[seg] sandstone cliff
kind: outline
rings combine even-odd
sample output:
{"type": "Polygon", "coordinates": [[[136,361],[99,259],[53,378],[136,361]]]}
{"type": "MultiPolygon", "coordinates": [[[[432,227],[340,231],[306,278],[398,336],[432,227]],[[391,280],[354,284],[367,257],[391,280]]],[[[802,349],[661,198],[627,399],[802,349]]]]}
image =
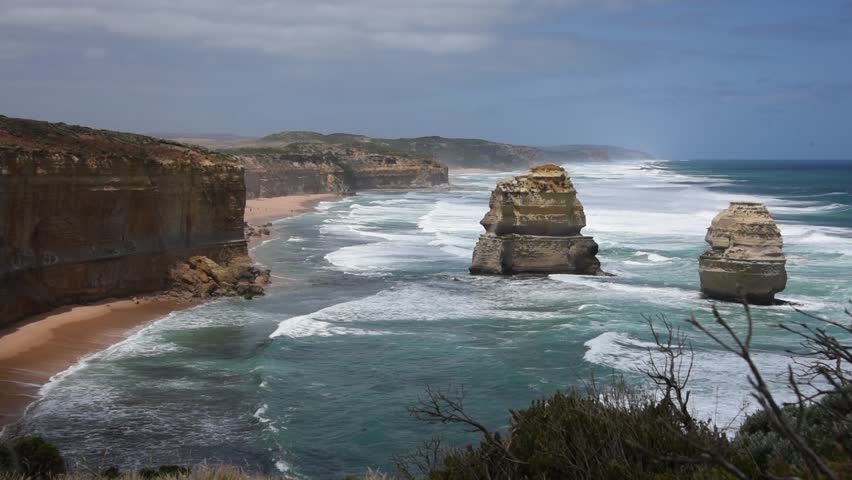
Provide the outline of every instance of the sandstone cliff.
{"type": "Polygon", "coordinates": [[[200,254],[220,262],[247,253],[242,224],[245,195],[242,167],[233,157],[143,136],[0,116],[0,325],[61,305],[159,290],[170,286],[170,270],[177,260],[200,254]]]}
{"type": "Polygon", "coordinates": [[[586,224],[584,211],[568,174],[563,168],[556,165],[543,165],[532,169],[527,173],[499,182],[492,193],[489,204],[490,209],[481,222],[487,233],[481,236],[474,250],[471,273],[501,274],[524,273],[564,273],[598,275],[602,274],[597,256],[598,246],[591,237],[582,236],[580,232],[586,224]]]}
{"type": "Polygon", "coordinates": [[[248,199],[310,193],[346,193],[368,189],[399,189],[422,188],[445,184],[448,180],[447,167],[433,160],[378,148],[364,148],[359,146],[306,143],[298,143],[272,148],[243,148],[231,150],[246,167],[246,187],[248,199]]]}
{"type": "Polygon", "coordinates": [[[766,207],[760,203],[732,202],[729,207],[721,212],[713,219],[705,238],[711,248],[699,257],[699,273],[702,292],[710,298],[733,301],[739,301],[743,298],[754,304],[770,304],[774,302],[774,295],[785,289],[787,278],[781,233],[766,207]]]}

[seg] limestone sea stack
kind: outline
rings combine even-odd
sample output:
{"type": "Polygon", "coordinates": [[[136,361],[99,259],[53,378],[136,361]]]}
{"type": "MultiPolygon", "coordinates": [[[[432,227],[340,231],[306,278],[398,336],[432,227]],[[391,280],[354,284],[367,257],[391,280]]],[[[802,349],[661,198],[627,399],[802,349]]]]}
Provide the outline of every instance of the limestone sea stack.
{"type": "Polygon", "coordinates": [[[599,261],[596,257],[598,246],[592,238],[579,234],[586,224],[583,207],[567,172],[558,165],[548,164],[532,168],[528,173],[507,179],[498,183],[490,198],[490,209],[481,222],[486,231],[480,238],[475,248],[470,272],[474,274],[558,273],[597,275],[602,274],[599,261]]]}
{"type": "Polygon", "coordinates": [[[732,202],[729,207],[718,214],[712,221],[705,238],[711,247],[699,257],[699,273],[702,293],[707,297],[730,301],[740,301],[744,299],[753,304],[772,304],[776,293],[784,290],[787,278],[781,233],[765,205],[759,203],[741,202],[732,202]]]}

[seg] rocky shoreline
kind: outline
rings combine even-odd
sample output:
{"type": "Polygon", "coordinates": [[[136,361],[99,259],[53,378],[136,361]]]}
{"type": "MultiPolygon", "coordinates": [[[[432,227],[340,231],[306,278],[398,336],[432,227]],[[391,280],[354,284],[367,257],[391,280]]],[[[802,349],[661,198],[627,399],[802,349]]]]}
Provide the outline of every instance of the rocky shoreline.
{"type": "MultiPolygon", "coordinates": [[[[217,295],[202,295],[204,289],[220,289],[221,283],[206,282],[198,269],[189,272],[197,278],[190,282],[175,281],[176,286],[164,291],[121,298],[111,298],[91,303],[66,305],[22,321],[0,330],[0,382],[5,385],[4,395],[0,395],[0,430],[18,420],[32,402],[39,398],[41,388],[57,375],[78,363],[81,359],[105,349],[127,338],[135,331],[174,312],[192,308],[212,299],[217,295]]],[[[258,218],[282,219],[303,213],[322,201],[337,198],[329,195],[308,195],[265,200],[288,207],[274,211],[275,217],[263,216],[258,218]]],[[[268,270],[257,269],[243,257],[244,272],[253,274],[258,287],[267,285],[273,280],[268,270]]],[[[257,218],[258,211],[251,212],[247,206],[245,219],[257,218]]],[[[249,258],[256,243],[251,245],[252,236],[248,250],[249,258]]],[[[270,209],[262,210],[262,215],[270,215],[270,209]]],[[[195,260],[207,264],[205,260],[195,260]]],[[[239,267],[236,275],[241,275],[239,267]]],[[[255,294],[260,292],[253,288],[255,294]]]]}
{"type": "Polygon", "coordinates": [[[0,325],[10,325],[17,320],[64,305],[97,301],[109,297],[123,297],[161,291],[170,287],[169,272],[176,262],[199,254],[220,262],[248,253],[243,231],[245,191],[241,164],[230,156],[145,136],[44,122],[0,117],[0,325]]]}
{"type": "MultiPolygon", "coordinates": [[[[51,378],[83,358],[121,340],[143,324],[214,297],[239,296],[249,299],[263,293],[271,272],[255,266],[249,255],[249,245],[270,234],[268,221],[306,212],[322,201],[363,188],[417,188],[447,182],[447,168],[438,162],[414,156],[378,155],[350,149],[299,147],[295,158],[269,160],[277,167],[264,172],[264,182],[284,188],[253,192],[251,197],[268,197],[270,193],[289,194],[284,198],[245,199],[253,162],[242,157],[140,135],[0,116],[0,329],[0,357],[3,361],[0,381],[13,387],[0,401],[0,426],[15,420],[51,378]],[[341,188],[290,188],[291,167],[313,155],[341,168],[341,188]],[[324,194],[289,195],[317,191],[324,194]]],[[[310,168],[306,174],[326,178],[310,168]]]]}

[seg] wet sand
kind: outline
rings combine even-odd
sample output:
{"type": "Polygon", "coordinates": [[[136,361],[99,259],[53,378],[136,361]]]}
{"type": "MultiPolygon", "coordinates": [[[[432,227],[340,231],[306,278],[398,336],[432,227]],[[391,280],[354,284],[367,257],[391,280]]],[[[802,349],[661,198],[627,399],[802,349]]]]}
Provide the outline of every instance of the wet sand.
{"type": "Polygon", "coordinates": [[[5,426],[19,419],[28,405],[38,398],[39,390],[55,375],[65,370],[83,358],[106,348],[125,339],[138,327],[175,311],[191,307],[194,303],[157,296],[134,299],[112,299],[89,305],[69,305],[35,317],[0,331],[0,420],[0,426],[5,426]]]}

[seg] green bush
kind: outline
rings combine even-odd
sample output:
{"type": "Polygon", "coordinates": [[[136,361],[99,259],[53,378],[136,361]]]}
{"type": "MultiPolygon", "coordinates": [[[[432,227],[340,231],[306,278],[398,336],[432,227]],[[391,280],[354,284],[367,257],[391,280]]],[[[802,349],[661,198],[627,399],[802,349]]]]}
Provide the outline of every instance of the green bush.
{"type": "Polygon", "coordinates": [[[675,460],[698,455],[699,451],[684,440],[684,434],[694,442],[723,451],[731,448],[724,435],[702,423],[687,428],[671,408],[621,387],[602,394],[598,392],[582,393],[575,390],[556,394],[546,399],[533,402],[529,408],[513,413],[510,430],[505,438],[497,437],[497,443],[485,442],[446,454],[442,463],[429,472],[427,478],[434,480],[493,479],[649,479],[657,480],[683,478],[712,479],[732,478],[717,467],[680,463],[675,460]]]}
{"type": "Polygon", "coordinates": [[[0,444],[0,472],[11,472],[14,468],[14,460],[13,453],[9,447],[3,444],[0,444]]]}
{"type": "Polygon", "coordinates": [[[54,446],[40,437],[32,437],[16,440],[13,445],[13,450],[15,462],[18,470],[23,476],[33,478],[48,478],[58,474],[65,473],[65,465],[58,449],[54,446]]]}
{"type": "MultiPolygon", "coordinates": [[[[783,412],[790,425],[800,425],[799,431],[801,436],[814,451],[839,471],[850,471],[852,464],[849,452],[852,452],[852,433],[844,427],[852,423],[852,409],[847,391],[847,396],[837,392],[826,395],[818,403],[807,406],[801,410],[792,406],[784,407],[783,412]],[[846,423],[837,420],[845,417],[846,423]]],[[[733,442],[736,449],[745,453],[752,459],[759,469],[780,476],[807,475],[807,466],[805,460],[798,452],[790,440],[781,435],[772,428],[768,415],[765,411],[759,411],[747,417],[733,442]]]]}

